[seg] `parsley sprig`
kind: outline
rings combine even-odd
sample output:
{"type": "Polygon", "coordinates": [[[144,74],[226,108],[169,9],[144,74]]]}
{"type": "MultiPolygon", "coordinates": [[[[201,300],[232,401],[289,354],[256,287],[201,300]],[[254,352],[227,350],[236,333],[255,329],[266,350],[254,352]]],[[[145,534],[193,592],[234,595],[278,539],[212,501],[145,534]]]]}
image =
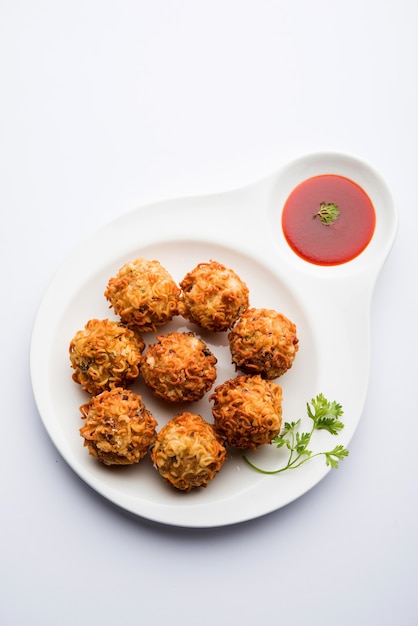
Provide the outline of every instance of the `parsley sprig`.
{"type": "Polygon", "coordinates": [[[323,455],[327,466],[336,469],[338,465],[349,453],[343,445],[336,445],[331,451],[313,453],[308,449],[314,430],[325,430],[335,436],[345,427],[340,418],[343,414],[342,406],[335,401],[329,402],[322,393],[311,399],[311,403],[307,403],[307,414],[313,423],[309,432],[299,432],[301,420],[286,422],[280,434],[275,437],[273,441],[277,448],[288,448],[289,454],[286,465],[275,470],[265,470],[256,466],[244,455],[244,459],[248,465],[258,472],[265,474],[277,474],[290,469],[296,469],[312,458],[323,455]]]}
{"type": "Polygon", "coordinates": [[[338,206],[334,203],[330,203],[320,202],[320,208],[313,216],[314,219],[319,216],[323,224],[328,225],[332,225],[340,215],[340,210],[338,206]]]}

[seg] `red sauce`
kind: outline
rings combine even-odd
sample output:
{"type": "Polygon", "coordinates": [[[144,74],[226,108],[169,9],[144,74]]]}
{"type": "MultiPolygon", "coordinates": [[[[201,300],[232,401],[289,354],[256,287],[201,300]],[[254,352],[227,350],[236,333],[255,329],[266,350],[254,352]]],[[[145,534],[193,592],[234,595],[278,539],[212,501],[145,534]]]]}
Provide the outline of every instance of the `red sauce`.
{"type": "Polygon", "coordinates": [[[361,187],[349,179],[338,175],[319,175],[306,180],[296,187],[285,202],[282,217],[282,226],[285,237],[290,247],[302,258],[317,265],[337,265],[350,261],[361,253],[369,243],[373,235],[376,221],[375,210],[369,197],[361,187]],[[319,216],[313,217],[319,210],[322,202],[336,204],[341,212],[332,224],[325,225],[319,216]]]}

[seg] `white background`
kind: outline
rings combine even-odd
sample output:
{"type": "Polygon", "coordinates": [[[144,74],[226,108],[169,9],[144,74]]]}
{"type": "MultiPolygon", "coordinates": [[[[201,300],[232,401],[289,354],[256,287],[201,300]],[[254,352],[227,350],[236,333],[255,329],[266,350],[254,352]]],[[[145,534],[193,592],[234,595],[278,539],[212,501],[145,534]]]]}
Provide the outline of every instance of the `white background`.
{"type": "Polygon", "coordinates": [[[328,0],[177,0],[133,1],[66,0],[0,0],[0,169],[2,322],[1,361],[2,398],[0,620],[3,625],[35,626],[134,623],[332,625],[415,626],[418,622],[417,358],[417,325],[416,248],[417,218],[418,4],[413,0],[354,0],[345,3],[328,0]],[[350,457],[303,498],[268,516],[231,527],[204,530],[167,527],[128,516],[89,489],[64,462],[47,435],[33,400],[29,368],[29,344],[36,311],[53,274],[71,250],[101,225],[144,202],[186,194],[221,191],[258,180],[300,154],[326,149],[352,153],[374,165],[390,186],[401,216],[397,240],[376,284],[372,305],[370,385],[362,419],[350,446],[350,457]]]}

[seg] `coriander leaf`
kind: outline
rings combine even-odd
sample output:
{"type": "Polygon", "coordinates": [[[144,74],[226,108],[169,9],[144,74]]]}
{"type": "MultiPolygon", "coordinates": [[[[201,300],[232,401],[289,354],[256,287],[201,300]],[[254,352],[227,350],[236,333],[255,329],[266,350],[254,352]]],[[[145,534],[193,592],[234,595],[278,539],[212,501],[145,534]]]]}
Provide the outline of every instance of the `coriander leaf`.
{"type": "Polygon", "coordinates": [[[311,400],[312,407],[313,407],[315,412],[315,416],[318,417],[329,414],[339,417],[343,414],[342,406],[335,401],[330,402],[326,399],[322,393],[311,400]]]}
{"type": "Polygon", "coordinates": [[[324,453],[326,460],[326,465],[334,469],[338,468],[339,461],[342,460],[349,455],[349,451],[341,445],[337,445],[332,451],[324,453]]]}
{"type": "Polygon", "coordinates": [[[280,434],[276,436],[273,441],[278,449],[285,446],[290,450],[294,450],[294,433],[300,422],[299,420],[288,423],[286,421],[280,434]]]}
{"type": "Polygon", "coordinates": [[[308,402],[307,405],[307,411],[308,415],[314,422],[316,428],[318,427],[317,424],[326,418],[328,419],[323,422],[325,425],[319,427],[320,428],[326,428],[326,426],[329,422],[330,418],[339,418],[343,413],[342,406],[335,401],[329,402],[321,393],[319,395],[311,400],[312,409],[308,402]]]}
{"type": "Polygon", "coordinates": [[[296,434],[296,440],[295,451],[299,454],[303,454],[310,455],[311,453],[306,449],[311,437],[311,433],[304,433],[300,434],[298,431],[296,434]]]}
{"type": "Polygon", "coordinates": [[[317,419],[315,425],[316,429],[320,430],[323,429],[329,432],[334,435],[338,434],[344,427],[344,425],[342,421],[337,420],[334,416],[330,415],[326,415],[317,419]]]}
{"type": "Polygon", "coordinates": [[[330,203],[320,202],[320,208],[313,216],[314,219],[319,216],[321,218],[321,222],[325,225],[332,225],[340,215],[340,210],[338,206],[334,203],[330,203]]]}
{"type": "Polygon", "coordinates": [[[311,432],[301,432],[297,430],[300,425],[301,420],[284,423],[281,433],[272,440],[278,448],[288,447],[289,453],[286,465],[274,470],[264,470],[256,466],[245,456],[243,457],[247,464],[255,470],[264,474],[277,474],[290,469],[295,469],[316,456],[325,456],[326,465],[332,468],[338,468],[338,463],[350,454],[344,446],[338,444],[332,451],[312,453],[308,448],[313,434],[315,430],[326,430],[333,435],[338,434],[344,427],[343,422],[339,419],[343,413],[342,406],[335,401],[329,402],[321,392],[306,405],[308,417],[313,421],[311,432]]]}
{"type": "Polygon", "coordinates": [[[281,447],[285,446],[290,450],[293,448],[290,440],[285,437],[286,436],[278,435],[273,440],[276,445],[277,448],[281,448],[281,447]]]}
{"type": "Polygon", "coordinates": [[[300,423],[301,420],[299,418],[299,420],[288,423],[289,422],[285,422],[281,433],[282,435],[285,434],[289,433],[294,432],[297,427],[300,423]]]}

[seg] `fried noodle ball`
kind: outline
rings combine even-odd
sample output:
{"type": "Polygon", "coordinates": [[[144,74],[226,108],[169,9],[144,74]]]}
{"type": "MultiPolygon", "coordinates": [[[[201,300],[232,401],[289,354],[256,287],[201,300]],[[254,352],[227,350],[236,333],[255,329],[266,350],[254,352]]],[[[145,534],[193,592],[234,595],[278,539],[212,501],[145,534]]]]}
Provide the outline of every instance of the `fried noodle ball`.
{"type": "Polygon", "coordinates": [[[295,324],[282,314],[274,310],[262,308],[253,308],[245,312],[231,330],[228,336],[228,340],[233,363],[243,372],[253,374],[259,374],[267,379],[273,379],[282,375],[292,366],[299,347],[299,341],[297,337],[295,324]]]}
{"type": "Polygon", "coordinates": [[[216,358],[203,341],[196,337],[193,332],[172,332],[157,337],[155,344],[149,346],[145,354],[141,369],[141,373],[145,383],[152,391],[155,396],[170,402],[190,402],[199,400],[212,386],[216,378],[216,358]]]}
{"type": "Polygon", "coordinates": [[[122,266],[117,275],[109,280],[104,294],[116,313],[127,326],[135,327],[141,332],[156,331],[158,327],[167,323],[178,314],[178,301],[180,293],[180,289],[166,269],[156,260],[150,260],[139,258],[122,266]]]}
{"type": "Polygon", "coordinates": [[[234,271],[215,261],[212,260],[208,263],[201,263],[184,277],[180,283],[181,291],[179,306],[179,313],[191,322],[210,331],[225,331],[230,328],[240,316],[249,307],[249,291],[246,285],[234,271]]]}
{"type": "Polygon", "coordinates": [[[157,422],[152,415],[146,408],[141,397],[132,391],[121,388],[115,388],[110,391],[106,391],[90,399],[88,403],[81,407],[82,417],[86,420],[84,425],[80,429],[80,434],[84,439],[84,443],[91,455],[106,465],[129,465],[137,463],[147,454],[156,437],[157,422]]]}
{"type": "Polygon", "coordinates": [[[215,388],[214,392],[210,399],[214,401],[212,412],[214,417],[214,427],[228,445],[240,449],[250,449],[255,450],[262,445],[270,443],[280,431],[282,423],[282,390],[279,385],[263,378],[259,375],[242,375],[227,381],[215,388]]]}
{"type": "Polygon", "coordinates": [[[159,432],[151,452],[151,458],[157,470],[166,482],[178,489],[187,492],[196,487],[206,487],[220,470],[227,458],[227,452],[221,440],[212,426],[199,415],[185,412],[170,420],[159,432]]]}
{"type": "Polygon", "coordinates": [[[86,392],[95,395],[118,386],[125,386],[139,376],[143,350],[145,345],[140,334],[135,332],[118,322],[107,319],[100,320],[92,319],[87,322],[83,330],[79,330],[70,342],[69,350],[71,365],[74,370],[72,377],[86,392]]]}

